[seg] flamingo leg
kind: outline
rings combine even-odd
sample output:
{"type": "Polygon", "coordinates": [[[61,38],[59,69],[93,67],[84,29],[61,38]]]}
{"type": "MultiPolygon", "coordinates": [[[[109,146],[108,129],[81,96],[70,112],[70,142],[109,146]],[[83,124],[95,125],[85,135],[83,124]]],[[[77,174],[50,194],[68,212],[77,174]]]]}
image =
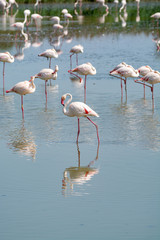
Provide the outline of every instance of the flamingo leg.
{"type": "Polygon", "coordinates": [[[3,64],[3,95],[5,95],[5,61],[3,64]]]}
{"type": "Polygon", "coordinates": [[[87,119],[92,123],[92,125],[93,123],[96,128],[97,133],[98,145],[100,143],[98,131],[98,127],[88,116],[87,119]]]}
{"type": "Polygon", "coordinates": [[[74,53],[70,55],[70,69],[72,69],[72,56],[74,53]]]}
{"type": "Polygon", "coordinates": [[[76,143],[78,144],[78,140],[80,132],[80,121],[78,117],[78,126],[77,139],[76,143]]]}
{"type": "Polygon", "coordinates": [[[79,77],[79,76],[75,74],[70,70],[68,70],[69,73],[75,76],[80,79],[80,84],[82,80],[83,79],[79,77]]]}
{"type": "Polygon", "coordinates": [[[84,103],[86,103],[86,81],[87,75],[85,75],[85,79],[84,90],[84,103]]]}
{"type": "Polygon", "coordinates": [[[45,90],[46,102],[47,104],[47,81],[45,79],[45,90]]]}
{"type": "Polygon", "coordinates": [[[144,85],[144,100],[145,98],[145,83],[144,85]]]}
{"type": "Polygon", "coordinates": [[[22,115],[22,119],[24,119],[24,114],[23,101],[23,95],[21,95],[21,105],[22,115]]]}
{"type": "Polygon", "coordinates": [[[153,92],[154,88],[152,83],[151,91],[152,93],[152,100],[154,100],[154,96],[153,92]]]}
{"type": "Polygon", "coordinates": [[[76,54],[76,64],[78,67],[78,54],[76,54]]]}
{"type": "Polygon", "coordinates": [[[49,64],[49,68],[51,68],[51,59],[50,57],[49,64]]]}
{"type": "Polygon", "coordinates": [[[123,89],[122,78],[121,79],[121,98],[123,98],[123,89]]]}

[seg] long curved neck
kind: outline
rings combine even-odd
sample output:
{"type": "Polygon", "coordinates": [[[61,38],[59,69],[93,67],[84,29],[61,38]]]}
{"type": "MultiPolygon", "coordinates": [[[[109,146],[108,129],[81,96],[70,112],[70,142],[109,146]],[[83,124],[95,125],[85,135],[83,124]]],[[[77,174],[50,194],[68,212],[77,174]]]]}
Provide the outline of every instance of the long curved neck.
{"type": "Polygon", "coordinates": [[[65,95],[71,97],[69,99],[65,104],[63,108],[63,112],[65,115],[69,115],[69,113],[66,109],[66,108],[68,105],[72,100],[72,95],[68,93],[65,95]]]}
{"type": "Polygon", "coordinates": [[[23,24],[25,24],[27,20],[27,14],[25,14],[25,16],[23,24]]]}

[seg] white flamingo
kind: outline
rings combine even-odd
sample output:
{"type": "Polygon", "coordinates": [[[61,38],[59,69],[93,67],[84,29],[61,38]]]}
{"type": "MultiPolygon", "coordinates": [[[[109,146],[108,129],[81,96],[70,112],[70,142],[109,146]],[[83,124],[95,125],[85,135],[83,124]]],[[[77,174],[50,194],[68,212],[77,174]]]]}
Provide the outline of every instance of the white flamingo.
{"type": "Polygon", "coordinates": [[[57,78],[57,73],[59,69],[57,64],[55,67],[55,70],[49,69],[51,68],[47,69],[42,69],[39,73],[34,76],[35,78],[39,78],[45,81],[45,89],[46,103],[47,101],[47,81],[50,79],[56,80],[57,78]]]}
{"type": "Polygon", "coordinates": [[[34,81],[35,77],[33,75],[29,81],[26,81],[20,82],[15,85],[9,90],[6,91],[6,93],[14,92],[20,95],[21,95],[21,103],[22,117],[24,120],[24,114],[23,99],[23,95],[29,94],[35,92],[36,87],[34,83],[34,81]]]}
{"type": "Polygon", "coordinates": [[[77,75],[72,72],[76,72],[81,75],[85,75],[85,79],[84,90],[84,102],[86,102],[86,83],[87,75],[95,75],[96,73],[96,71],[95,66],[94,68],[90,62],[86,62],[88,63],[85,63],[81,65],[80,65],[73,69],[68,71],[70,73],[74,75],[80,79],[80,82],[83,80],[77,75]]]}
{"type": "MultiPolygon", "coordinates": [[[[23,30],[25,25],[27,21],[27,18],[30,14],[31,13],[30,10],[26,9],[25,11],[24,9],[24,15],[25,17],[23,22],[16,22],[11,25],[11,27],[15,27],[17,30],[22,31],[23,30]]],[[[17,37],[17,32],[16,35],[15,40],[17,37]]]]}
{"type": "Polygon", "coordinates": [[[63,106],[63,111],[64,115],[71,117],[77,117],[78,119],[78,129],[77,138],[77,142],[78,144],[78,140],[80,131],[80,122],[79,118],[82,117],[86,117],[89,121],[95,125],[97,131],[97,135],[98,143],[100,143],[98,131],[98,126],[88,117],[91,116],[99,117],[99,115],[87,105],[85,103],[81,102],[73,102],[69,105],[68,110],[66,108],[68,105],[72,100],[72,95],[69,93],[65,93],[61,98],[61,103],[64,107],[63,106]],[[66,100],[66,97],[69,97],[69,99],[64,105],[64,101],[66,100]]]}
{"type": "Polygon", "coordinates": [[[160,72],[156,71],[152,71],[150,72],[143,77],[134,81],[137,83],[142,84],[150,88],[152,93],[152,101],[154,98],[154,94],[153,92],[154,88],[154,84],[160,83],[160,72]],[[147,85],[150,84],[152,85],[147,85]]]}
{"type": "Polygon", "coordinates": [[[5,53],[0,53],[0,61],[3,62],[3,94],[6,92],[4,90],[5,86],[5,82],[4,78],[5,72],[5,64],[6,62],[11,63],[15,62],[14,61],[14,56],[13,56],[8,52],[3,52],[5,53]]]}
{"type": "Polygon", "coordinates": [[[72,53],[70,56],[70,68],[72,68],[72,59],[71,59],[74,54],[76,54],[76,63],[78,66],[78,55],[79,53],[83,53],[83,46],[79,44],[80,45],[76,45],[71,48],[70,53],[72,53]]]}
{"type": "Polygon", "coordinates": [[[106,8],[106,11],[110,10],[109,9],[108,5],[105,3],[105,0],[96,0],[96,2],[100,2],[98,3],[102,4],[102,6],[106,8]]]}
{"type": "Polygon", "coordinates": [[[41,57],[47,57],[45,58],[50,59],[49,64],[49,68],[51,68],[51,59],[54,58],[58,58],[58,54],[54,48],[52,49],[48,49],[43,52],[40,54],[37,55],[41,57]]]}

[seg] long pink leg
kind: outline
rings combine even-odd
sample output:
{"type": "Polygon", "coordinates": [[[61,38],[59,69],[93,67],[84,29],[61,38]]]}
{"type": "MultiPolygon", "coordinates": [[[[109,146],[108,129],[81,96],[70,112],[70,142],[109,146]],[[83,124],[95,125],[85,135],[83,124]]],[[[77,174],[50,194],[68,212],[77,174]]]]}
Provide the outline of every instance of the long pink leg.
{"type": "Polygon", "coordinates": [[[80,82],[83,80],[77,75],[72,72],[72,70],[68,70],[69,73],[75,76],[80,79],[80,82]]]}
{"type": "Polygon", "coordinates": [[[3,95],[5,95],[5,61],[3,64],[3,95]]]}
{"type": "Polygon", "coordinates": [[[24,118],[24,114],[23,101],[23,95],[21,95],[21,103],[22,115],[23,120],[24,118]]]}
{"type": "Polygon", "coordinates": [[[145,98],[145,83],[144,85],[144,100],[145,98]]]}
{"type": "Polygon", "coordinates": [[[87,118],[91,123],[95,125],[97,133],[98,144],[99,143],[100,143],[98,131],[98,127],[88,116],[87,118]]]}
{"type": "Polygon", "coordinates": [[[86,81],[87,75],[85,75],[85,79],[84,90],[84,103],[86,103],[86,81]]]}
{"type": "Polygon", "coordinates": [[[121,96],[123,99],[123,89],[122,78],[121,81],[121,96]]]}
{"type": "Polygon", "coordinates": [[[70,55],[70,69],[72,69],[72,56],[74,53],[70,55]]]}
{"type": "Polygon", "coordinates": [[[78,117],[78,126],[77,139],[76,143],[78,144],[78,140],[80,132],[80,121],[78,117]]]}

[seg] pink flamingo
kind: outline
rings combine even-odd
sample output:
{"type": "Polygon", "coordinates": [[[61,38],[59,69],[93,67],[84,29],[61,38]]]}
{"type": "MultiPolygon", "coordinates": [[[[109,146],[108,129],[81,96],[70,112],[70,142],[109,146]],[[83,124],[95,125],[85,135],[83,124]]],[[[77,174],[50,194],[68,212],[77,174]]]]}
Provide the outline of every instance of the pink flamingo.
{"type": "MultiPolygon", "coordinates": [[[[24,15],[25,17],[23,22],[16,22],[11,25],[11,27],[15,27],[17,30],[22,31],[24,30],[24,27],[27,22],[27,17],[31,14],[30,10],[26,9],[25,11],[24,9],[24,15]]],[[[15,41],[17,38],[17,32],[16,34],[15,41]]]]}
{"type": "Polygon", "coordinates": [[[72,53],[70,56],[70,70],[72,67],[72,59],[71,59],[74,54],[76,54],[76,65],[78,65],[78,53],[83,53],[83,46],[79,44],[80,45],[76,45],[71,48],[70,53],[72,53]]]}
{"type": "Polygon", "coordinates": [[[0,61],[3,62],[3,96],[5,93],[5,89],[4,91],[5,86],[5,82],[4,78],[5,72],[5,62],[12,63],[14,62],[14,56],[13,56],[8,52],[3,52],[5,53],[0,53],[0,61]]]}
{"type": "Polygon", "coordinates": [[[58,54],[55,49],[48,49],[43,52],[43,53],[37,55],[41,57],[46,57],[48,61],[49,58],[50,59],[49,64],[49,68],[51,68],[51,58],[58,58],[58,54]]]}
{"type": "Polygon", "coordinates": [[[72,72],[76,72],[81,75],[85,75],[85,79],[84,90],[84,102],[86,102],[86,83],[87,75],[94,75],[96,74],[96,70],[92,65],[90,62],[86,62],[88,63],[85,63],[81,65],[80,65],[73,69],[68,71],[70,73],[74,75],[80,79],[80,83],[82,79],[77,75],[72,72]]]}
{"type": "MultiPolygon", "coordinates": [[[[150,72],[154,71],[150,66],[146,65],[147,66],[142,66],[136,70],[138,70],[138,71],[141,76],[144,76],[150,72]]],[[[145,84],[143,84],[144,88],[144,100],[145,98],[145,84]]]]}
{"type": "Polygon", "coordinates": [[[87,116],[92,116],[99,117],[99,115],[87,105],[85,103],[81,102],[72,102],[69,106],[68,111],[66,108],[68,104],[72,101],[72,95],[69,93],[65,93],[61,98],[61,103],[64,107],[63,106],[63,111],[64,115],[66,115],[70,117],[77,117],[78,119],[78,126],[77,141],[76,141],[78,144],[78,140],[80,131],[80,122],[79,118],[81,117],[85,117],[96,127],[98,143],[100,143],[98,131],[98,126],[87,116]],[[68,101],[64,104],[64,102],[67,96],[70,97],[68,101]]]}
{"type": "Polygon", "coordinates": [[[143,85],[145,84],[145,86],[149,87],[151,89],[152,95],[152,101],[154,98],[154,94],[153,92],[154,88],[154,84],[160,83],[160,72],[156,71],[151,71],[153,72],[150,72],[143,77],[139,79],[135,80],[135,82],[143,85]],[[146,83],[152,84],[151,85],[151,86],[147,84],[146,83]]]}
{"type": "MultiPolygon", "coordinates": [[[[121,67],[114,71],[111,71],[110,75],[111,74],[113,76],[121,79],[121,92],[123,96],[122,87],[122,80],[124,81],[125,87],[125,91],[127,92],[126,81],[127,83],[127,78],[130,77],[138,77],[139,75],[139,74],[138,70],[135,70],[132,66],[129,65],[121,67]],[[121,77],[115,76],[113,75],[118,75],[121,77]],[[124,78],[124,79],[122,78],[123,76],[124,78]]],[[[127,98],[127,93],[126,95],[127,98]]]]}
{"type": "Polygon", "coordinates": [[[23,100],[23,95],[29,94],[35,92],[36,87],[34,83],[34,81],[35,77],[33,75],[29,81],[25,81],[21,82],[18,83],[9,90],[6,91],[6,93],[14,92],[20,95],[21,95],[21,103],[22,117],[24,120],[24,115],[23,100]]]}
{"type": "Polygon", "coordinates": [[[39,78],[43,80],[45,80],[45,89],[46,101],[47,103],[47,81],[50,79],[56,80],[57,78],[57,73],[59,69],[57,64],[55,67],[55,68],[54,72],[53,70],[49,68],[50,69],[42,69],[39,73],[34,76],[35,78],[39,78]]]}

